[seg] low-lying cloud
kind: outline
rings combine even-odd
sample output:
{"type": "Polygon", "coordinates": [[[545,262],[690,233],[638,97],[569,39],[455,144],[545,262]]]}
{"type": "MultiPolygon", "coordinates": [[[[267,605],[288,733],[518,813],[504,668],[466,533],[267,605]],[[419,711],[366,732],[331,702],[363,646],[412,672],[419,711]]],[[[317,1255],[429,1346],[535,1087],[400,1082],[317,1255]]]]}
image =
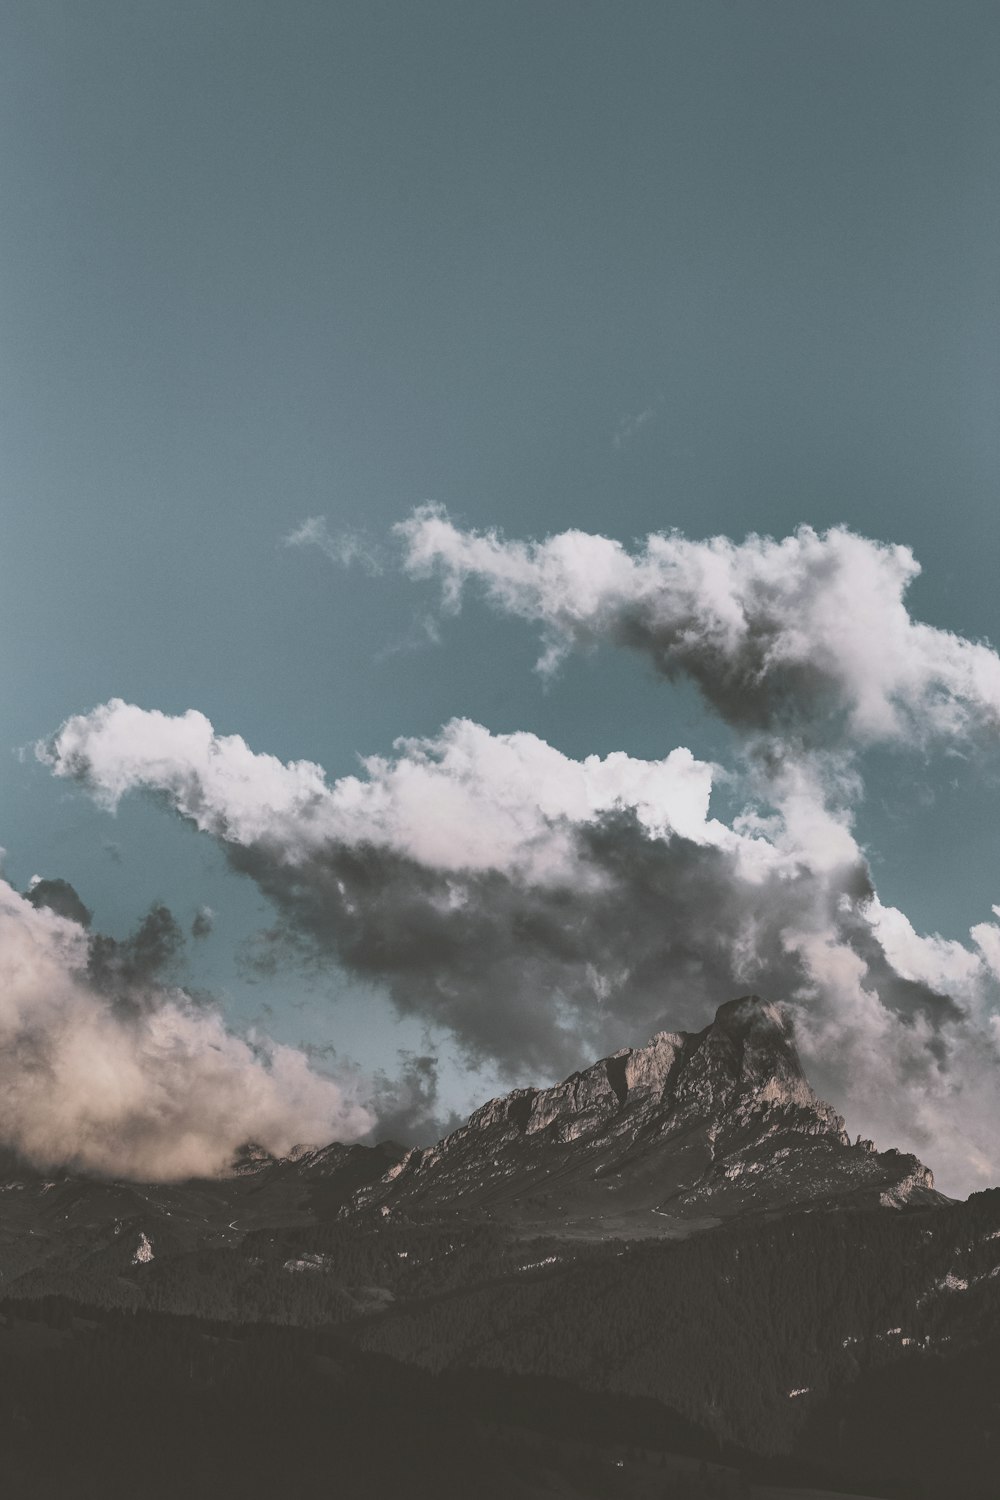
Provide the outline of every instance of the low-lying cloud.
{"type": "Polygon", "coordinates": [[[62,1166],[151,1181],[223,1172],[242,1143],[256,1140],[279,1154],[298,1142],[357,1138],[371,1127],[374,1117],[354,1099],[351,1089],[311,1070],[303,1053],[260,1037],[241,1038],[227,1028],[220,1014],[159,977],[177,949],[179,934],[167,908],[155,908],[131,939],[118,942],[90,934],[67,910],[67,883],[47,881],[49,900],[41,900],[39,882],[26,899],[0,879],[0,1141],[43,1169],[62,1166]]]}

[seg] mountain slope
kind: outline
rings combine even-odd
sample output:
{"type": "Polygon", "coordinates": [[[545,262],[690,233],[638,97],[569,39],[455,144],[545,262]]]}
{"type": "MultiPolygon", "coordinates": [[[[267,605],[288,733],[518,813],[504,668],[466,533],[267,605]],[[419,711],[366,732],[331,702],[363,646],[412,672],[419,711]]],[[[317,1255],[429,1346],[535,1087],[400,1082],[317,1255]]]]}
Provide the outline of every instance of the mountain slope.
{"type": "Polygon", "coordinates": [[[745,1218],[693,1239],[613,1242],[588,1255],[566,1242],[516,1276],[487,1281],[445,1298],[397,1304],[381,1318],[356,1325],[352,1332],[363,1348],[433,1369],[489,1370],[570,1380],[591,1391],[657,1400],[727,1441],[762,1454],[798,1453],[867,1487],[874,1472],[899,1500],[931,1495],[957,1500],[997,1494],[993,1445],[1000,1441],[996,1378],[1000,1348],[1000,1189],[957,1203],[896,1213],[873,1207],[848,1213],[794,1212],[769,1219],[745,1218]],[[935,1410],[961,1411],[965,1412],[942,1431],[935,1410]],[[881,1429],[882,1411],[892,1415],[893,1435],[881,1429]],[[922,1468],[934,1481],[924,1489],[922,1468]],[[864,1461],[853,1449],[863,1441],[864,1461]]]}
{"type": "Polygon", "coordinates": [[[541,1237],[598,1248],[611,1239],[682,1238],[734,1219],[806,1209],[941,1205],[929,1170],[914,1158],[848,1141],[841,1118],[816,1096],[801,1071],[788,1018],[780,1008],[748,996],[722,1006],[712,1024],[697,1034],[660,1033],[646,1047],[622,1050],[549,1089],[520,1089],[487,1104],[437,1146],[408,1152],[394,1145],[301,1147],[283,1160],[248,1145],[225,1179],[164,1184],[110,1182],[57,1171],[46,1177],[9,1160],[0,1174],[0,1282],[24,1296],[56,1291],[113,1305],[141,1305],[231,1317],[238,1308],[260,1318],[310,1322],[343,1319],[398,1299],[473,1283],[483,1274],[518,1273],[527,1259],[524,1241],[541,1237]]]}
{"type": "Polygon", "coordinates": [[[660,1033],[644,1048],[622,1050],[548,1090],[518,1089],[481,1107],[467,1123],[433,1148],[412,1150],[377,1181],[359,1191],[341,1213],[345,1218],[368,1211],[422,1218],[483,1213],[524,1233],[556,1232],[595,1238],[617,1233],[682,1235],[742,1213],[802,1206],[927,1203],[945,1201],[933,1189],[933,1174],[913,1156],[875,1151],[870,1142],[851,1144],[842,1119],[813,1092],[802,1071],[789,1022],[782,1009],[751,996],[723,1004],[712,1024],[699,1033],[660,1033]]]}
{"type": "Polygon", "coordinates": [[[253,1146],[241,1152],[228,1178],[170,1183],[115,1182],[58,1170],[43,1175],[8,1153],[0,1164],[0,1287],[23,1278],[48,1290],[55,1275],[83,1273],[89,1284],[131,1273],[129,1268],[195,1254],[219,1254],[240,1246],[249,1235],[314,1226],[331,1220],[361,1185],[378,1178],[404,1151],[390,1142],[373,1147],[335,1143],[323,1148],[299,1151],[281,1160],[253,1146]]]}

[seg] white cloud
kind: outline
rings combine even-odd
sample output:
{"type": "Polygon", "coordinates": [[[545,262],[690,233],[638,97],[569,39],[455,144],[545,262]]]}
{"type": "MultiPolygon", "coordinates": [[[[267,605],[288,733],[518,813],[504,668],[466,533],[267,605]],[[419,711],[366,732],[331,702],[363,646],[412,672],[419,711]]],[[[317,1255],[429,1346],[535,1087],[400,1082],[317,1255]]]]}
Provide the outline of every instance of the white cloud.
{"type": "Polygon", "coordinates": [[[251,750],[240,736],[217,736],[208,718],[194,710],[175,717],[113,700],[90,713],[68,719],[51,744],[38,751],[57,773],[82,780],[109,811],[127,791],[138,787],[165,792],[180,812],[203,830],[235,844],[267,843],[289,860],[301,860],[331,842],[379,844],[438,870],[516,869],[535,881],[564,879],[573,861],[565,828],[621,807],[632,809],[650,834],[673,829],[696,840],[726,840],[726,831],[707,817],[713,769],[681,747],[659,762],[640,761],[620,752],[575,762],[529,732],[495,736],[469,720],[452,720],[434,740],[400,739],[393,758],[373,756],[363,760],[364,776],[346,776],[328,785],[322,767],[307,761],[286,763],[251,750]]]}
{"type": "Polygon", "coordinates": [[[539,667],[550,671],[567,651],[608,640],[641,651],[667,676],[689,675],[724,718],[745,729],[799,737],[812,746],[961,738],[983,730],[995,737],[1000,724],[1000,659],[992,648],[912,619],[903,599],[919,567],[908,547],[872,541],[839,527],[821,535],[806,526],[780,541],[752,535],[740,544],[723,537],[693,542],[676,533],[650,535],[635,553],[603,536],[568,530],[539,542],[505,540],[497,531],[462,531],[440,507],[423,506],[395,529],[405,548],[405,565],[413,576],[439,575],[448,607],[457,608],[465,582],[476,581],[494,607],[540,624],[546,645],[539,667]]]}

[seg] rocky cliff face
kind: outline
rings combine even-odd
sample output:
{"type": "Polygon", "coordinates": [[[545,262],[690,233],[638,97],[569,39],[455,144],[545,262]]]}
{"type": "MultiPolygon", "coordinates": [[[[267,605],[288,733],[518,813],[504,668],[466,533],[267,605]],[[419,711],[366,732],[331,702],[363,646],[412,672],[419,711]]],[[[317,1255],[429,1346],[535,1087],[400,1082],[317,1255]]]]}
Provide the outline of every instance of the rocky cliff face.
{"type": "Polygon", "coordinates": [[[781,1008],[751,996],[722,1005],[713,1023],[700,1033],[660,1033],[642,1048],[624,1049],[549,1089],[518,1089],[485,1105],[464,1126],[434,1147],[409,1152],[376,1182],[360,1190],[342,1212],[346,1217],[369,1211],[418,1217],[483,1212],[535,1233],[548,1229],[591,1235],[622,1233],[679,1233],[743,1212],[813,1204],[870,1202],[893,1206],[935,1197],[931,1172],[914,1158],[871,1150],[870,1143],[851,1145],[840,1116],[816,1096],[802,1072],[789,1019],[781,1008]]]}

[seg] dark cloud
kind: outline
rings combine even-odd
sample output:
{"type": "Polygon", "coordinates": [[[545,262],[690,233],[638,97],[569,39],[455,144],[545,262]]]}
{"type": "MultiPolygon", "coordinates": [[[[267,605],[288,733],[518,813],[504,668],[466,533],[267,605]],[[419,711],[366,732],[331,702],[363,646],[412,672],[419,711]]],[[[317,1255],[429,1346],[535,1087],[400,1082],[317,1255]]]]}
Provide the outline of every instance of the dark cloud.
{"type": "Polygon", "coordinates": [[[92,913],[85,905],[72,885],[63,878],[41,879],[34,882],[26,894],[27,900],[38,909],[47,909],[78,924],[85,929],[90,927],[92,920],[92,913]]]}
{"type": "Polygon", "coordinates": [[[101,847],[103,852],[112,863],[119,865],[123,862],[123,856],[120,844],[116,841],[104,837],[101,842],[101,847]]]}
{"type": "Polygon", "coordinates": [[[816,982],[789,936],[812,932],[844,945],[865,962],[866,978],[903,1022],[922,1014],[934,1028],[962,1013],[950,998],[895,973],[862,914],[873,888],[862,861],[823,876],[803,865],[748,881],[731,852],[680,837],[652,838],[631,813],[605,815],[575,832],[581,876],[566,885],[531,884],[501,871],[445,875],[381,847],[331,848],[294,869],[265,846],[226,849],[232,868],[252,878],[282,916],[270,933],[265,959],[271,970],[292,955],[323,965],[333,959],[356,974],[386,983],[400,1011],[449,1029],[472,1062],[493,1060],[510,1076],[567,1071],[586,1056],[644,1040],[658,1029],[700,1025],[721,997],[751,989],[783,997],[815,995],[816,982]]]}
{"type": "Polygon", "coordinates": [[[371,1135],[378,1141],[397,1141],[405,1145],[424,1145],[434,1143],[463,1123],[464,1119],[453,1112],[442,1109],[439,1096],[439,1061],[434,1055],[418,1054],[405,1050],[398,1053],[399,1067],[394,1079],[380,1073],[375,1079],[371,1105],[379,1120],[371,1135]]]}
{"type": "Polygon", "coordinates": [[[92,935],[89,944],[87,971],[89,980],[96,990],[112,998],[123,1011],[142,1011],[152,984],[163,979],[182,954],[184,946],[183,933],[176,919],[163,903],[155,903],[128,938],[119,941],[101,933],[92,935]]]}

